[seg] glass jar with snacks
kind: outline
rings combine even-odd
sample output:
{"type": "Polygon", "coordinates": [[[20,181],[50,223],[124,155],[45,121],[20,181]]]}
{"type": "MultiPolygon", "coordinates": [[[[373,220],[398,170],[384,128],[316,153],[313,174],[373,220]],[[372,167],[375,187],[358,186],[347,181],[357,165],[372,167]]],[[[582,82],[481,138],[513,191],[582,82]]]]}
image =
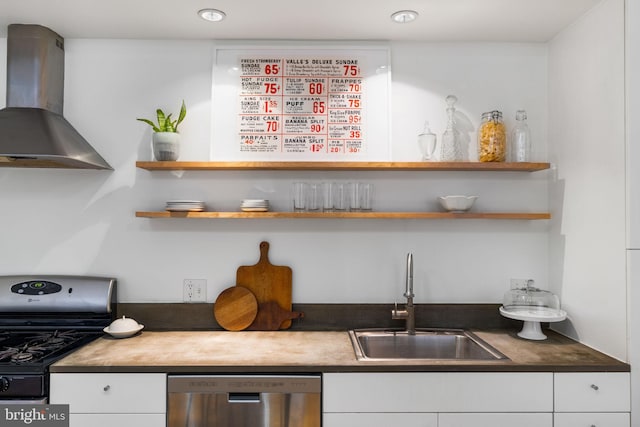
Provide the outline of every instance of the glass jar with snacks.
{"type": "Polygon", "coordinates": [[[486,112],[482,114],[482,119],[478,134],[478,158],[480,162],[501,162],[505,161],[506,155],[506,133],[501,111],[494,110],[490,112],[486,112]]]}

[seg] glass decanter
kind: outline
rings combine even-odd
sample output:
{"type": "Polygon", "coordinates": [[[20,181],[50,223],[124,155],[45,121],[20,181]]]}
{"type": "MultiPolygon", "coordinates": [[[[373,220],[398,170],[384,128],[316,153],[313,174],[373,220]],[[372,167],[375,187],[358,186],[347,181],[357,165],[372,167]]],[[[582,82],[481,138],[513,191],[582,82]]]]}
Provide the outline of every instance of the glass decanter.
{"type": "Polygon", "coordinates": [[[441,161],[463,161],[463,155],[459,130],[455,127],[455,104],[457,101],[457,97],[450,95],[445,98],[448,107],[447,110],[448,120],[446,129],[442,135],[441,161]]]}
{"type": "Polygon", "coordinates": [[[422,133],[418,135],[418,143],[422,156],[422,161],[432,161],[436,148],[437,138],[435,134],[431,132],[428,121],[424,123],[424,128],[422,133]]]}

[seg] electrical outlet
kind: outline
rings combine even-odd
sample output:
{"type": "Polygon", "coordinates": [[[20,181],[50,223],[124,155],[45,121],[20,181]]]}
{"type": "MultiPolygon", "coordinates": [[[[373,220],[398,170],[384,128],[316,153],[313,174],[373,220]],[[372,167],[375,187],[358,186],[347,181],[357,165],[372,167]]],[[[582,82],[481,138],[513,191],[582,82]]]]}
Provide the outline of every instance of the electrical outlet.
{"type": "Polygon", "coordinates": [[[516,279],[512,278],[510,281],[511,289],[521,289],[526,288],[527,284],[531,279],[516,279]]]}
{"type": "Polygon", "coordinates": [[[206,279],[184,279],[183,284],[183,301],[188,303],[201,302],[206,302],[206,288],[207,283],[206,279]]]}

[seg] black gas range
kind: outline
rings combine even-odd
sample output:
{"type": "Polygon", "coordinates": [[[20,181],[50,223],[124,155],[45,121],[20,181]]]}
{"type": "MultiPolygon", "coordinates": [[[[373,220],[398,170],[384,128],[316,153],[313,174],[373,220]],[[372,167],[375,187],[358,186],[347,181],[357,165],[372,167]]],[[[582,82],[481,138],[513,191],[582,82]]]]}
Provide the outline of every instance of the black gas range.
{"type": "Polygon", "coordinates": [[[41,276],[0,276],[0,403],[48,403],[49,366],[69,353],[103,335],[102,329],[110,324],[116,317],[116,280],[111,278],[76,276],[64,276],[45,275],[41,276]]]}

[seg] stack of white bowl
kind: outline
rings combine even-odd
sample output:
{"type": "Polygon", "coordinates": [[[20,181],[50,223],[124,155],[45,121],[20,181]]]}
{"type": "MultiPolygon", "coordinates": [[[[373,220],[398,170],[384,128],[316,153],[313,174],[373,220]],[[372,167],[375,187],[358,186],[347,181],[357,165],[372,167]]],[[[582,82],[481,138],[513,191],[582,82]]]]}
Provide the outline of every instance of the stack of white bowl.
{"type": "Polygon", "coordinates": [[[244,199],[241,204],[241,210],[245,212],[267,212],[269,209],[269,201],[265,199],[244,199]]]}
{"type": "Polygon", "coordinates": [[[204,211],[205,205],[203,201],[189,200],[174,200],[166,202],[166,211],[176,211],[199,212],[204,211]]]}

